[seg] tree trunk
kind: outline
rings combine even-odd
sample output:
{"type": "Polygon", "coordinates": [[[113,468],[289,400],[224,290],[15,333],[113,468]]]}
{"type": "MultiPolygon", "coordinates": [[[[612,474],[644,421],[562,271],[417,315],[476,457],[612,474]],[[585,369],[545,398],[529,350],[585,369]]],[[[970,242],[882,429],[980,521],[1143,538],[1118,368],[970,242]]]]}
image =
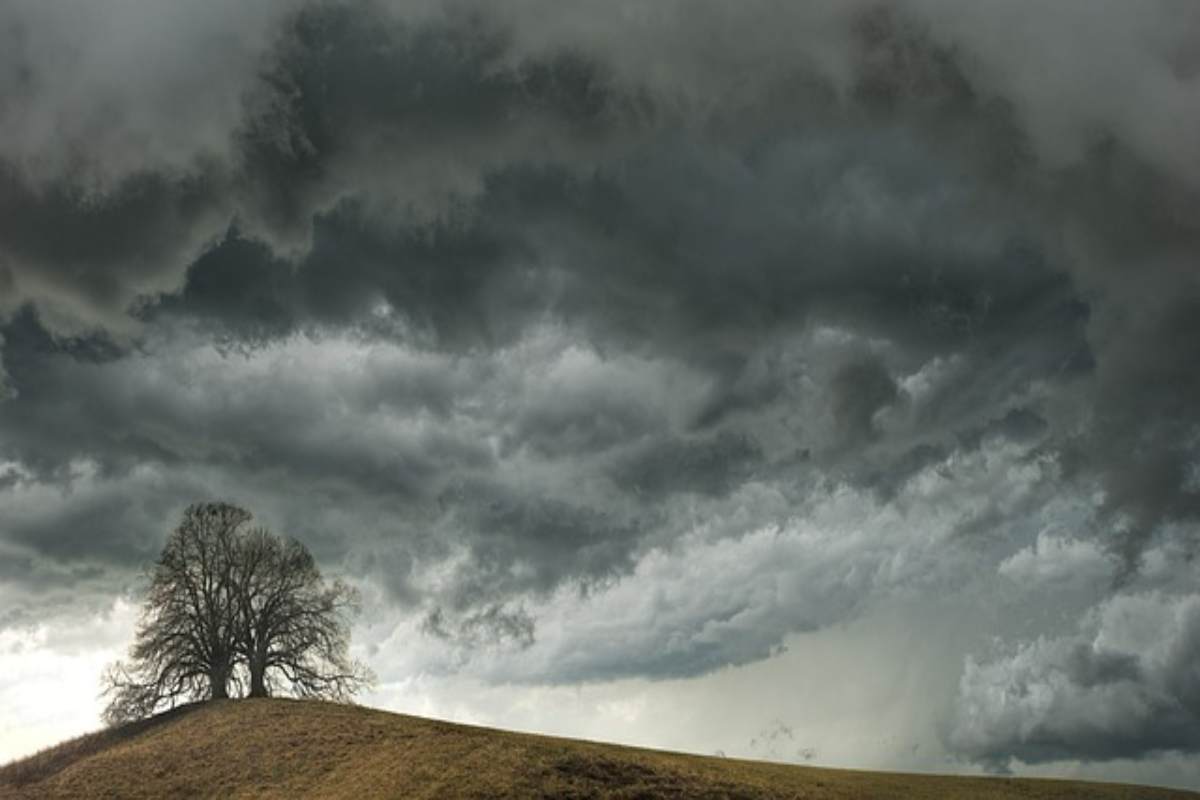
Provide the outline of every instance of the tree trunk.
{"type": "Polygon", "coordinates": [[[210,687],[210,699],[224,699],[228,698],[228,670],[215,670],[209,673],[210,687]]]}
{"type": "Polygon", "coordinates": [[[265,671],[266,669],[265,658],[255,658],[250,661],[249,667],[250,673],[250,684],[249,697],[268,697],[269,695],[265,682],[265,671]]]}

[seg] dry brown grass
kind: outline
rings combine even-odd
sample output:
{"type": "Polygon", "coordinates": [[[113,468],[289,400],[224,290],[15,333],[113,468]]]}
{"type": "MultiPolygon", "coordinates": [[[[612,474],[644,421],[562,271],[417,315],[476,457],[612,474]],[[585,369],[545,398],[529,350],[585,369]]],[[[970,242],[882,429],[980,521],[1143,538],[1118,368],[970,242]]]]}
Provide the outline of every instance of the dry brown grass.
{"type": "Polygon", "coordinates": [[[0,768],[0,798],[155,798],[178,797],[271,798],[627,798],[941,798],[1052,800],[1062,798],[1197,798],[1191,793],[1128,786],[1040,780],[931,776],[834,770],[679,754],[465,726],[351,706],[286,700],[244,700],[203,704],[124,728],[83,737],[0,768]]]}

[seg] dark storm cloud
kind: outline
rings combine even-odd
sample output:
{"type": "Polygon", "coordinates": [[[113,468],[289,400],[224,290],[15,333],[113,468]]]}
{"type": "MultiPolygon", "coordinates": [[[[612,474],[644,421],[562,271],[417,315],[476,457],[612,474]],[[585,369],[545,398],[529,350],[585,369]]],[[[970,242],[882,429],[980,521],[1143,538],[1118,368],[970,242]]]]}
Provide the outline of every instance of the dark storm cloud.
{"type": "Polygon", "coordinates": [[[15,390],[11,387],[9,377],[4,365],[3,359],[4,341],[0,337],[0,401],[12,399],[15,394],[15,390]]]}
{"type": "Polygon", "coordinates": [[[164,271],[163,264],[178,264],[195,256],[207,237],[220,230],[221,197],[204,176],[178,179],[151,173],[129,178],[113,191],[91,195],[84,189],[62,182],[40,187],[32,186],[10,167],[0,167],[0,238],[7,297],[39,297],[43,316],[67,330],[97,321],[120,331],[131,326],[125,312],[141,292],[175,288],[182,270],[164,271]]]}
{"type": "MultiPolygon", "coordinates": [[[[166,516],[173,512],[179,500],[196,487],[169,487],[159,484],[148,487],[152,492],[133,503],[119,492],[91,494],[74,502],[46,509],[40,514],[3,514],[7,542],[23,547],[52,562],[92,562],[96,570],[118,570],[147,563],[156,555],[160,544],[157,536],[146,537],[148,533],[157,532],[166,516]]],[[[95,570],[89,577],[100,578],[104,573],[95,570]]]]}
{"type": "Polygon", "coordinates": [[[518,158],[528,158],[524,138],[531,129],[560,148],[580,139],[605,137],[620,110],[597,65],[566,52],[505,66],[508,35],[504,29],[471,12],[409,25],[376,10],[317,4],[292,18],[257,94],[251,96],[249,120],[238,138],[249,200],[246,213],[279,234],[308,231],[314,212],[342,193],[366,190],[400,202],[427,203],[431,201],[402,185],[398,194],[375,181],[394,177],[406,183],[424,179],[417,170],[429,170],[430,192],[440,193],[462,166],[480,171],[510,158],[504,151],[516,147],[518,158]]]}
{"type": "MultiPolygon", "coordinates": [[[[506,31],[473,13],[410,25],[336,6],[318,6],[289,17],[235,134],[236,175],[226,188],[247,229],[277,243],[311,227],[312,246],[297,262],[274,255],[269,247],[233,233],[191,267],[184,292],[145,312],[215,316],[221,335],[261,340],[313,321],[338,324],[362,318],[381,299],[442,344],[510,341],[530,318],[549,312],[579,322],[601,340],[659,340],[672,351],[706,362],[715,346],[742,358],[781,325],[799,325],[814,314],[904,341],[926,352],[958,349],[964,336],[1003,335],[1037,294],[1061,287],[1037,258],[1009,259],[1005,246],[1037,233],[972,177],[962,178],[918,133],[891,125],[863,127],[824,102],[816,112],[832,119],[835,133],[819,128],[723,133],[673,123],[593,176],[575,177],[575,163],[531,168],[526,126],[554,143],[606,138],[632,99],[603,84],[604,67],[571,52],[505,66],[506,31]],[[481,194],[448,220],[397,227],[371,205],[397,199],[368,179],[380,156],[406,158],[411,148],[440,170],[439,153],[470,152],[486,128],[487,153],[473,166],[485,175],[481,194]],[[333,204],[350,187],[367,199],[333,204]],[[1000,245],[999,256],[976,243],[1000,245]]],[[[31,217],[6,244],[11,252],[35,251],[73,276],[71,253],[97,250],[88,230],[154,264],[174,260],[153,245],[181,238],[165,220],[195,218],[149,190],[172,186],[152,178],[128,178],[98,205],[17,203],[31,217]],[[155,211],[147,224],[127,236],[116,222],[135,218],[136,201],[155,211]],[[60,228],[79,212],[82,238],[60,228]],[[56,236],[37,234],[42,219],[57,223],[56,236]]],[[[972,101],[946,55],[900,38],[886,14],[868,18],[856,35],[869,53],[859,77],[862,92],[902,103],[907,93],[924,97],[943,84],[955,100],[946,114],[954,130],[988,130],[957,106],[972,101]],[[885,90],[897,47],[919,64],[921,80],[885,90]]],[[[835,417],[851,437],[862,435],[882,399],[835,380],[835,417]]],[[[74,442],[120,437],[134,458],[146,457],[152,438],[128,433],[101,405],[85,415],[98,431],[74,430],[74,442]]],[[[100,263],[89,266],[95,281],[74,287],[96,302],[127,297],[116,288],[131,284],[100,263]]],[[[238,454],[243,465],[299,461],[282,441],[238,454]]],[[[327,463],[339,463],[350,479],[379,480],[333,450],[327,463]]],[[[26,375],[30,398],[13,412],[39,413],[37,385],[26,375]]],[[[951,137],[950,165],[970,166],[951,137]]],[[[540,436],[527,428],[517,433],[536,447],[540,436]]],[[[380,488],[403,488],[403,476],[384,481],[380,488]]],[[[273,410],[281,425],[290,415],[284,406],[273,410]]],[[[77,447],[108,456],[100,444],[77,447]]],[[[60,406],[53,415],[84,417],[60,406]]],[[[65,387],[48,392],[67,403],[65,387]]],[[[563,157],[554,147],[538,160],[563,157]]],[[[559,423],[543,417],[543,431],[559,423]]]]}
{"type": "Polygon", "coordinates": [[[0,310],[10,312],[22,302],[36,302],[43,317],[59,331],[73,333],[102,327],[128,334],[133,330],[126,313],[139,296],[177,289],[188,265],[227,224],[231,211],[228,135],[237,123],[241,95],[248,89],[258,60],[288,3],[264,3],[235,16],[224,1],[201,8],[164,7],[136,0],[119,8],[75,7],[19,1],[6,5],[0,31],[0,133],[0,200],[4,221],[0,237],[0,310]]]}
{"type": "MultiPolygon", "coordinates": [[[[5,281],[14,288],[5,305],[31,299],[54,327],[92,326],[123,327],[123,315],[140,297],[175,292],[187,265],[236,219],[290,253],[307,248],[315,215],[332,209],[343,196],[364,192],[397,211],[414,206],[423,217],[472,185],[482,170],[528,154],[532,135],[571,149],[575,140],[603,139],[616,111],[595,65],[564,51],[509,66],[500,63],[507,37],[504,28],[469,14],[406,23],[374,5],[354,9],[335,3],[314,5],[287,16],[249,49],[262,51],[246,65],[246,74],[216,94],[237,93],[240,115],[180,156],[182,163],[165,165],[151,161],[118,175],[91,179],[89,168],[102,169],[113,145],[98,136],[93,153],[86,141],[50,142],[40,158],[48,162],[78,150],[83,166],[44,176],[36,159],[15,146],[3,165],[0,199],[6,226],[0,231],[5,281]]],[[[16,83],[23,74],[34,96],[23,101],[37,108],[36,87],[59,78],[40,53],[14,57],[5,76],[16,83]]],[[[24,29],[59,22],[24,8],[8,31],[21,42],[30,38],[24,29]]],[[[329,301],[344,303],[357,289],[378,290],[370,279],[343,288],[329,301]]],[[[4,121],[15,130],[20,125],[15,107],[4,121]]],[[[431,289],[456,290],[450,277],[431,289]]],[[[255,20],[272,13],[252,12],[255,20]]]]}
{"type": "MultiPolygon", "coordinates": [[[[68,470],[74,458],[91,460],[104,472],[123,473],[144,462],[169,467],[223,463],[232,469],[259,472],[281,464],[294,477],[307,480],[335,479],[373,491],[409,496],[423,493],[432,465],[443,459],[469,464],[486,464],[490,456],[476,444],[439,430],[414,432],[410,447],[396,445],[408,432],[376,431],[371,434],[340,429],[341,415],[331,415],[325,405],[332,397],[344,404],[341,413],[368,415],[383,402],[392,410],[419,410],[442,401],[438,379],[453,381],[455,376],[432,375],[427,390],[419,384],[429,373],[415,363],[379,363],[400,373],[368,375],[330,387],[277,363],[261,367],[244,355],[200,352],[167,343],[165,358],[131,354],[92,360],[81,355],[82,347],[54,341],[27,312],[9,328],[5,353],[22,392],[6,403],[3,424],[7,456],[47,477],[68,470]]],[[[304,354],[304,339],[296,345],[304,354]]]]}
{"type": "Polygon", "coordinates": [[[762,463],[761,450],[749,436],[726,431],[713,437],[703,438],[655,440],[634,449],[623,459],[614,465],[613,480],[619,487],[638,495],[646,495],[651,501],[676,492],[693,492],[709,495],[723,494],[752,478],[756,467],[762,463]]]}
{"type": "MultiPolygon", "coordinates": [[[[234,496],[309,541],[321,558],[379,583],[436,638],[542,653],[539,606],[574,588],[581,598],[642,573],[667,585],[678,578],[656,560],[685,540],[712,549],[709,576],[728,584],[728,603],[627,601],[644,630],[575,649],[559,668],[530,667],[542,680],[691,675],[768,656],[787,634],[849,618],[877,588],[920,584],[905,565],[924,564],[933,582],[970,547],[983,564],[1060,491],[1101,497],[1094,533],[1135,578],[1144,551],[1164,541],[1190,549],[1200,508],[1197,484],[1200,218],[1193,10],[1163,2],[1132,10],[1083,4],[971,6],[945,2],[592,5],[533,1],[504,4],[278,3],[187,12],[135,1],[113,23],[92,10],[75,20],[46,4],[14,3],[0,15],[0,271],[0,543],[49,584],[96,566],[113,585],[155,546],[173,511],[193,496],[234,496]],[[945,507],[946,484],[972,494],[936,525],[917,515],[905,524],[973,534],[912,544],[893,562],[871,538],[819,539],[838,556],[816,559],[799,533],[783,549],[767,534],[821,499],[855,491],[883,518],[926,502],[945,507]],[[988,459],[1038,474],[1034,487],[990,496],[988,459]],[[721,543],[754,533],[747,571],[723,574],[721,543]],[[788,582],[811,562],[837,567],[806,592],[788,582]]],[[[1169,749],[1142,726],[1119,731],[1071,724],[1074,694],[1127,688],[1136,699],[1183,691],[1174,672],[1151,669],[1130,650],[1084,657],[1075,645],[1028,668],[1067,692],[1063,726],[1035,741],[967,731],[961,751],[986,759],[1169,749]]],[[[1187,711],[1163,741],[1190,742],[1187,711]]]]}
{"type": "Polygon", "coordinates": [[[874,438],[877,434],[873,418],[876,413],[896,402],[899,396],[896,383],[878,359],[863,359],[848,363],[839,368],[833,377],[831,384],[833,407],[833,415],[841,436],[851,444],[874,438]]]}
{"type": "Polygon", "coordinates": [[[628,568],[632,544],[640,533],[619,510],[595,510],[575,500],[531,496],[501,485],[455,486],[438,499],[452,510],[453,517],[461,522],[471,558],[459,566],[452,603],[460,609],[478,606],[480,598],[492,594],[502,598],[530,591],[546,592],[564,581],[591,582],[606,579],[628,568]]]}
{"type": "MultiPolygon", "coordinates": [[[[1098,359],[1097,378],[1096,423],[1082,445],[1086,456],[1101,465],[1105,481],[1107,509],[1120,521],[1115,549],[1124,557],[1128,569],[1134,569],[1142,552],[1165,521],[1186,520],[1194,524],[1200,517],[1200,496],[1191,477],[1197,462],[1198,417],[1195,410],[1200,402],[1200,376],[1184,365],[1200,346],[1200,286],[1192,274],[1180,274],[1178,286],[1137,297],[1142,313],[1118,321],[1107,319],[1099,323],[1114,326],[1100,335],[1108,340],[1098,359]]],[[[1191,273],[1195,262],[1188,259],[1173,267],[1182,273],[1191,273]]]]}

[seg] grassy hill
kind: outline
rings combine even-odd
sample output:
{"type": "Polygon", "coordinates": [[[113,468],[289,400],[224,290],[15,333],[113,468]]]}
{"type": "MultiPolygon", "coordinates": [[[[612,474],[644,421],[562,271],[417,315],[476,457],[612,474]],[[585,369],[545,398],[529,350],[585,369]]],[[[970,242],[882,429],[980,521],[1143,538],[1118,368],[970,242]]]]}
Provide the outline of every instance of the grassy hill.
{"type": "Polygon", "coordinates": [[[1022,779],[944,777],[834,770],[680,754],[478,728],[345,705],[273,699],[216,702],[187,707],[133,725],[84,736],[0,768],[0,798],[69,798],[253,797],[392,798],[493,797],[506,798],[970,798],[974,800],[1076,798],[1196,798],[1191,793],[1117,785],[1022,779]]]}

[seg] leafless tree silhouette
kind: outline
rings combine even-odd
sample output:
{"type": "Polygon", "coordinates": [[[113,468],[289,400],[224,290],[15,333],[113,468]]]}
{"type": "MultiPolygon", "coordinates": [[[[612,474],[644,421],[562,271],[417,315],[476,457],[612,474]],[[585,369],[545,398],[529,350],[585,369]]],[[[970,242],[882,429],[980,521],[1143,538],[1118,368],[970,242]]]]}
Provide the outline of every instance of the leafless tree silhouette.
{"type": "Polygon", "coordinates": [[[249,676],[249,697],[263,697],[280,688],[298,696],[348,700],[370,677],[364,667],[348,658],[348,617],[359,608],[355,590],[338,580],[326,585],[309,551],[295,539],[283,539],[260,527],[241,537],[236,562],[237,648],[249,676]]]}
{"type": "Polygon", "coordinates": [[[227,697],[236,657],[236,621],[233,599],[233,561],[229,558],[238,527],[250,520],[250,513],[235,506],[219,503],[190,505],[153,567],[142,614],[128,661],[111,665],[104,676],[105,692],[110,701],[103,715],[110,724],[141,718],[164,706],[171,707],[181,701],[227,697]]]}
{"type": "Polygon", "coordinates": [[[272,691],[345,701],[372,679],[368,669],[348,657],[349,618],[357,609],[357,594],[340,580],[326,585],[311,554],[300,542],[279,537],[262,528],[246,528],[251,513],[225,502],[190,505],[153,566],[139,626],[127,660],[110,665],[102,678],[108,703],[103,715],[109,725],[139,719],[182,702],[231,697],[247,689],[250,696],[268,696],[272,691]]]}

